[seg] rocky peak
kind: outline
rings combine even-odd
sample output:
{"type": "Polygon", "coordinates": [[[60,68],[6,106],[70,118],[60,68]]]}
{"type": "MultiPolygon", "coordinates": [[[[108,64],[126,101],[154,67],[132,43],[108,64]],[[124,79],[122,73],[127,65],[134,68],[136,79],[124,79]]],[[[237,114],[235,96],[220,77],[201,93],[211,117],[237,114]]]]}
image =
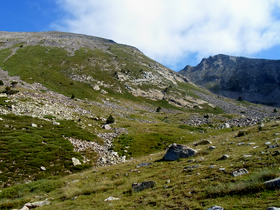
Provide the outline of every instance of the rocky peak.
{"type": "Polygon", "coordinates": [[[236,99],[241,98],[248,101],[256,103],[261,103],[280,106],[280,104],[277,99],[280,94],[279,84],[280,74],[280,60],[275,60],[257,59],[242,57],[238,57],[219,54],[208,58],[204,58],[196,67],[187,66],[179,72],[183,75],[187,77],[196,84],[206,88],[217,94],[236,99]]]}

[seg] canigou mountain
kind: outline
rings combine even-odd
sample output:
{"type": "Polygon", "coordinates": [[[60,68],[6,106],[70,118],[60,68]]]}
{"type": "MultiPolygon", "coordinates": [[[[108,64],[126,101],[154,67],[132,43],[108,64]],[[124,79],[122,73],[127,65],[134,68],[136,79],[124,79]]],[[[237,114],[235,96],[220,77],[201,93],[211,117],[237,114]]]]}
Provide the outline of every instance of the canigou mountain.
{"type": "Polygon", "coordinates": [[[280,95],[279,83],[280,73],[280,60],[274,60],[256,59],[241,57],[229,56],[220,54],[220,55],[211,56],[207,59],[203,59],[197,66],[193,67],[187,65],[184,69],[180,71],[181,74],[187,77],[196,84],[206,88],[212,92],[227,97],[237,99],[243,99],[250,102],[266,104],[274,106],[280,106],[278,99],[280,95]]]}
{"type": "Polygon", "coordinates": [[[279,156],[278,145],[279,123],[277,108],[268,106],[258,105],[218,96],[194,84],[186,77],[169,69],[147,57],[135,47],[118,44],[113,41],[96,37],[60,32],[18,33],[0,32],[0,202],[1,209],[26,209],[38,207],[42,209],[131,209],[211,209],[218,205],[227,209],[243,207],[253,208],[257,204],[264,208],[278,205],[279,190],[268,189],[264,183],[268,181],[273,184],[273,179],[279,177],[279,156]],[[186,152],[180,150],[185,148],[193,152],[191,156],[172,153],[173,161],[163,161],[166,151],[176,145],[177,149],[171,152],[186,152]]]}

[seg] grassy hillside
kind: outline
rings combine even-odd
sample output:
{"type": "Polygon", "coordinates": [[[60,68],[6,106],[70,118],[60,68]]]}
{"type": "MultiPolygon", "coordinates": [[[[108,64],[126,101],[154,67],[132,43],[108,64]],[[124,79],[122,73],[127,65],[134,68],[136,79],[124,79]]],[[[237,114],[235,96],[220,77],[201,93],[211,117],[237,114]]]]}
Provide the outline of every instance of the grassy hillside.
{"type": "Polygon", "coordinates": [[[270,206],[278,206],[280,202],[279,197],[280,190],[266,189],[263,182],[280,176],[279,167],[279,155],[276,148],[269,149],[265,144],[268,140],[273,144],[277,143],[276,136],[279,132],[279,123],[269,122],[261,129],[257,126],[246,129],[247,135],[238,137],[238,131],[210,137],[211,145],[194,146],[192,142],[187,144],[199,151],[197,156],[170,162],[161,160],[165,152],[156,153],[118,165],[103,168],[93,169],[59,179],[53,179],[37,181],[29,184],[20,185],[2,190],[0,204],[2,209],[19,207],[27,202],[48,199],[52,202],[50,206],[45,206],[40,209],[122,209],[132,208],[137,209],[206,209],[214,205],[218,205],[228,209],[265,209],[270,206]],[[136,193],[131,193],[131,185],[135,182],[156,181],[156,187],[136,193]],[[241,176],[233,177],[230,172],[245,167],[250,173],[241,176]],[[107,202],[103,201],[111,196],[121,199],[116,201],[107,202]],[[147,167],[135,167],[143,162],[152,163],[147,167]],[[218,160],[224,154],[230,155],[228,159],[218,160]],[[210,150],[208,146],[216,146],[216,149],[210,150]]]}
{"type": "Polygon", "coordinates": [[[0,164],[0,172],[1,188],[24,182],[27,182],[44,178],[51,176],[64,175],[72,173],[91,166],[92,165],[83,165],[74,167],[71,158],[74,157],[83,160],[81,154],[73,151],[73,147],[71,143],[63,137],[74,137],[90,141],[98,141],[98,137],[80,128],[72,121],[59,121],[60,125],[53,125],[52,122],[25,116],[5,115],[0,115],[1,119],[0,154],[1,163],[0,164]],[[44,171],[40,169],[42,166],[47,169],[44,171]]]}
{"type": "Polygon", "coordinates": [[[41,209],[204,209],[213,205],[220,205],[227,209],[262,209],[279,203],[279,190],[265,189],[263,181],[279,176],[279,154],[278,147],[268,148],[265,142],[278,146],[279,123],[277,119],[278,112],[271,107],[265,107],[218,97],[191,83],[185,78],[147,57],[136,48],[115,43],[109,40],[66,33],[50,32],[46,33],[20,33],[10,34],[0,40],[0,79],[5,84],[0,86],[0,209],[20,208],[24,203],[48,199],[52,204],[41,209]],[[188,145],[200,151],[196,157],[169,162],[161,161],[165,152],[172,143],[188,145]],[[132,183],[150,180],[157,182],[156,187],[137,193],[130,192],[132,183]],[[244,167],[251,173],[238,177],[233,177],[230,172],[244,167]],[[217,149],[209,149],[209,145],[193,146],[198,141],[208,138],[217,149]],[[103,202],[109,196],[118,197],[119,201],[103,202]],[[82,164],[74,167],[72,157],[79,159],[82,164]],[[113,116],[114,122],[105,127],[108,117],[113,116]],[[152,163],[147,167],[137,167],[141,162],[152,163]],[[229,155],[228,159],[218,160],[224,154],[229,155]],[[258,127],[264,122],[264,126],[258,127]]]}

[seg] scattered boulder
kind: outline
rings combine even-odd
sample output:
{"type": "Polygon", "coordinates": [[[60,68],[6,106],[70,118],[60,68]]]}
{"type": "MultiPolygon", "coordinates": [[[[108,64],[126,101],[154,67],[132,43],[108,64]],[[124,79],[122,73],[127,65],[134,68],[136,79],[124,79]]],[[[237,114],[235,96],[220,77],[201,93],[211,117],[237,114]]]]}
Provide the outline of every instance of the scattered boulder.
{"type": "Polygon", "coordinates": [[[145,181],[147,182],[137,183],[133,183],[132,186],[132,192],[138,192],[149,188],[153,188],[156,184],[156,182],[152,181],[145,181]]]}
{"type": "Polygon", "coordinates": [[[241,157],[245,158],[249,158],[253,156],[251,155],[244,155],[241,157]]]}
{"type": "Polygon", "coordinates": [[[74,166],[81,165],[81,163],[77,158],[73,157],[72,156],[72,161],[74,166]]]}
{"type": "Polygon", "coordinates": [[[280,210],[280,208],[276,207],[268,207],[267,210],[280,210]]]}
{"type": "Polygon", "coordinates": [[[274,148],[278,147],[278,145],[268,145],[267,148],[274,148]]]}
{"type": "Polygon", "coordinates": [[[30,209],[26,206],[22,206],[24,207],[20,208],[20,210],[28,210],[30,209]]]}
{"type": "Polygon", "coordinates": [[[118,199],[120,198],[116,198],[111,196],[104,200],[105,202],[110,201],[120,200],[118,199]]]}
{"type": "Polygon", "coordinates": [[[145,162],[141,163],[136,167],[146,167],[150,165],[152,165],[152,163],[143,163],[145,162]]]}
{"type": "Polygon", "coordinates": [[[278,150],[277,150],[273,152],[272,156],[275,156],[280,155],[280,151],[278,150]]]}
{"type": "Polygon", "coordinates": [[[172,161],[176,160],[180,158],[187,158],[193,156],[195,156],[198,152],[195,150],[186,146],[178,144],[173,143],[166,153],[163,158],[163,160],[172,161]]]}
{"type": "Polygon", "coordinates": [[[95,90],[99,91],[100,89],[101,88],[97,85],[96,85],[92,88],[95,90]]]}
{"type": "Polygon", "coordinates": [[[280,188],[280,177],[278,177],[278,178],[264,182],[264,185],[268,188],[280,188]]]}
{"type": "Polygon", "coordinates": [[[229,155],[224,155],[217,160],[224,160],[229,158],[229,155]]]}
{"type": "Polygon", "coordinates": [[[38,127],[37,124],[31,123],[31,127],[38,127]]]}
{"type": "Polygon", "coordinates": [[[56,125],[60,125],[60,123],[58,122],[54,122],[51,124],[56,125]]]}
{"type": "Polygon", "coordinates": [[[216,149],[216,147],[214,146],[209,146],[210,151],[211,150],[216,149]]]}
{"type": "Polygon", "coordinates": [[[207,209],[208,210],[224,210],[224,208],[219,206],[213,206],[207,209]]]}
{"type": "Polygon", "coordinates": [[[227,123],[224,124],[225,128],[230,128],[231,126],[227,123]]]}
{"type": "Polygon", "coordinates": [[[46,205],[50,205],[51,202],[47,200],[43,200],[45,201],[39,201],[31,203],[27,203],[19,210],[28,210],[32,208],[41,207],[46,205]]]}
{"type": "Polygon", "coordinates": [[[201,140],[201,141],[194,144],[195,146],[202,145],[212,144],[212,142],[208,140],[201,140]]]}
{"type": "Polygon", "coordinates": [[[108,124],[104,124],[106,125],[103,125],[103,129],[108,130],[112,129],[110,128],[112,127],[108,124]]]}
{"type": "Polygon", "coordinates": [[[46,168],[43,166],[41,166],[40,169],[42,171],[46,171],[46,168]]]}
{"type": "Polygon", "coordinates": [[[245,175],[243,174],[248,174],[249,173],[247,169],[243,168],[232,172],[231,175],[235,177],[238,176],[245,175]]]}

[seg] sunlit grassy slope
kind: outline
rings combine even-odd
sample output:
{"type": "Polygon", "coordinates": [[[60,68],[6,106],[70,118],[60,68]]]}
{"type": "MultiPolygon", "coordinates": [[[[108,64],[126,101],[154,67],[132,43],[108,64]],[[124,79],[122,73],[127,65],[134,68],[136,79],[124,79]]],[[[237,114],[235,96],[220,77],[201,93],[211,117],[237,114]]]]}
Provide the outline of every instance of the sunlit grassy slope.
{"type": "Polygon", "coordinates": [[[43,209],[136,209],[204,209],[217,204],[227,209],[265,209],[270,206],[278,206],[280,202],[279,197],[280,190],[271,190],[265,189],[263,182],[271,179],[280,176],[279,165],[279,155],[274,155],[278,148],[270,149],[264,143],[270,141],[275,144],[280,125],[274,122],[266,123],[264,128],[260,130],[257,126],[246,129],[248,134],[239,138],[237,131],[208,138],[217,149],[212,150],[208,149],[209,145],[195,146],[187,140],[183,142],[199,151],[198,156],[171,162],[161,161],[165,152],[155,153],[141,158],[135,159],[123,164],[103,168],[93,169],[59,179],[47,179],[2,190],[0,204],[3,209],[16,208],[27,202],[39,200],[33,196],[39,196],[43,200],[47,198],[51,201],[51,205],[40,208],[43,209]],[[156,187],[136,193],[130,191],[132,183],[137,182],[150,181],[156,181],[156,187]],[[245,167],[250,174],[236,177],[231,176],[231,172],[245,167]],[[103,201],[110,196],[117,197],[118,201],[107,202],[103,201]],[[149,166],[136,168],[142,162],[153,163],[149,166]],[[224,154],[230,155],[227,160],[217,160],[224,154]],[[192,170],[183,170],[189,166],[194,166],[192,170]],[[243,144],[238,146],[238,142],[243,144]],[[246,157],[243,155],[252,155],[246,157]]]}

